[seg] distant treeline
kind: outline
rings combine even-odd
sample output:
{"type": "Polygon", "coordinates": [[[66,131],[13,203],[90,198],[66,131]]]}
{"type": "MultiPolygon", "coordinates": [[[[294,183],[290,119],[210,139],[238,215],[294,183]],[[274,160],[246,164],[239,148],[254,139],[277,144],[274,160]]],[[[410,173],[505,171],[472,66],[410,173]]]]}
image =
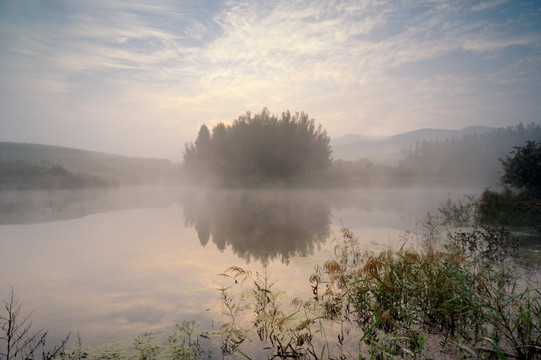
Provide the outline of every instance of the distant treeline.
{"type": "Polygon", "coordinates": [[[379,164],[366,159],[361,159],[354,161],[334,160],[331,169],[327,175],[327,183],[338,186],[390,185],[419,184],[446,184],[444,183],[490,186],[499,184],[503,173],[501,161],[517,146],[521,146],[530,140],[541,140],[541,126],[537,124],[526,125],[521,124],[512,127],[496,129],[490,132],[479,134],[475,133],[445,140],[419,141],[414,145],[402,148],[401,152],[402,158],[397,165],[379,164]]]}
{"type": "Polygon", "coordinates": [[[253,115],[249,112],[235,119],[231,125],[220,123],[212,128],[212,135],[206,125],[202,125],[195,143],[186,144],[184,155],[184,172],[198,182],[230,184],[253,184],[273,182],[284,180],[290,181],[305,180],[320,175],[328,169],[331,163],[331,149],[329,145],[330,139],[326,132],[303,112],[293,114],[287,111],[279,115],[272,115],[266,108],[260,113],[253,115]]]}
{"type": "Polygon", "coordinates": [[[426,141],[418,142],[413,146],[401,149],[404,157],[399,166],[400,172],[405,176],[411,178],[418,178],[436,181],[462,181],[493,184],[498,183],[503,173],[500,159],[504,158],[517,146],[522,146],[529,140],[541,140],[541,126],[533,123],[525,126],[522,123],[516,126],[496,129],[488,133],[467,135],[458,138],[436,141],[426,141]]]}
{"type": "Polygon", "coordinates": [[[2,170],[0,177],[0,189],[11,188],[27,189],[52,188],[67,188],[67,189],[109,186],[113,184],[120,185],[134,185],[178,182],[178,168],[171,160],[124,156],[86,150],[49,145],[7,142],[0,142],[0,162],[2,162],[2,170]]]}
{"type": "Polygon", "coordinates": [[[283,182],[289,185],[309,185],[339,187],[374,185],[402,185],[424,183],[441,184],[446,183],[488,186],[499,184],[502,173],[501,159],[505,158],[516,146],[521,146],[529,140],[541,140],[541,128],[540,124],[519,125],[506,128],[499,128],[486,133],[476,133],[443,140],[421,141],[401,149],[401,161],[397,164],[380,164],[364,159],[354,161],[332,160],[332,152],[326,132],[304,113],[272,115],[265,109],[260,113],[252,116],[249,112],[239,117],[230,125],[218,124],[210,132],[206,125],[202,125],[195,143],[185,144],[183,172],[198,183],[233,184],[239,185],[283,182]]]}
{"type": "Polygon", "coordinates": [[[51,164],[46,162],[38,163],[34,163],[20,160],[12,161],[0,160],[0,190],[17,190],[40,189],[70,189],[97,188],[113,186],[114,184],[103,179],[97,176],[69,171],[63,167],[57,164],[51,164]]]}

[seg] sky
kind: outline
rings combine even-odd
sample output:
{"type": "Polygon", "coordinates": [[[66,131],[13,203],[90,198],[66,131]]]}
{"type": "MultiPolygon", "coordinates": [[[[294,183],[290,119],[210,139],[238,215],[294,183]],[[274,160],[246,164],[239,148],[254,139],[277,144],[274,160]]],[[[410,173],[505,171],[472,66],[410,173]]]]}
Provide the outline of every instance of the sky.
{"type": "Polygon", "coordinates": [[[220,122],[228,124],[247,111],[258,113],[266,106],[272,113],[305,111],[335,139],[348,134],[392,135],[422,128],[460,129],[472,125],[503,127],[540,121],[541,107],[541,1],[371,0],[344,1],[302,0],[223,1],[205,0],[92,0],[0,0],[0,141],[51,144],[128,155],[181,160],[184,144],[195,140],[199,127],[204,123],[211,127],[220,122]]]}

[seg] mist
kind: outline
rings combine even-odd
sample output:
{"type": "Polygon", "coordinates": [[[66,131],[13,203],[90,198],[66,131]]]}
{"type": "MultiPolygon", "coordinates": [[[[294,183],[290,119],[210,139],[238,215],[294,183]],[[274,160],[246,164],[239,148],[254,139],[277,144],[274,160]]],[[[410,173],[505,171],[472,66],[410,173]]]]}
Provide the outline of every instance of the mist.
{"type": "MultiPolygon", "coordinates": [[[[264,110],[256,115],[246,114],[228,125],[222,124],[210,129],[202,125],[194,141],[186,144],[184,155],[177,163],[159,159],[136,158],[76,149],[29,144],[2,143],[3,155],[0,188],[0,270],[5,280],[0,296],[7,298],[12,287],[28,309],[34,309],[32,319],[36,326],[50,328],[50,339],[57,341],[76,329],[86,345],[94,349],[111,342],[122,344],[142,333],[165,334],[183,321],[192,320],[209,334],[216,330],[223,319],[223,303],[216,289],[224,289],[227,269],[247,269],[254,274],[270,274],[288,296],[303,297],[310,288],[305,282],[337,253],[342,233],[351,230],[367,257],[397,251],[420,251],[426,243],[427,222],[441,240],[450,232],[475,224],[473,210],[477,199],[483,199],[486,187],[501,188],[500,176],[495,170],[494,154],[505,152],[523,140],[540,137],[539,125],[531,125],[469,133],[459,137],[418,140],[410,135],[412,142],[392,151],[393,161],[382,151],[379,156],[347,160],[334,158],[332,142],[322,127],[304,113],[273,115],[264,110]]],[[[528,252],[537,251],[538,235],[529,228],[521,231],[528,252]]],[[[203,337],[204,348],[219,354],[222,350],[218,337],[203,337]]],[[[247,345],[255,355],[263,351],[254,345],[247,345]]]]}
{"type": "Polygon", "coordinates": [[[412,2],[339,0],[334,2],[296,0],[260,1],[44,2],[0,0],[0,298],[22,306],[22,321],[31,321],[37,329],[50,329],[47,342],[6,334],[7,322],[20,308],[0,308],[0,360],[19,360],[9,339],[23,339],[27,358],[57,359],[48,352],[69,333],[80,334],[84,344],[75,351],[74,338],[57,348],[65,358],[170,360],[182,350],[196,359],[232,357],[266,358],[479,357],[494,355],[535,359],[541,348],[539,299],[530,296],[540,288],[541,160],[541,71],[541,10],[535,1],[412,2]]]}

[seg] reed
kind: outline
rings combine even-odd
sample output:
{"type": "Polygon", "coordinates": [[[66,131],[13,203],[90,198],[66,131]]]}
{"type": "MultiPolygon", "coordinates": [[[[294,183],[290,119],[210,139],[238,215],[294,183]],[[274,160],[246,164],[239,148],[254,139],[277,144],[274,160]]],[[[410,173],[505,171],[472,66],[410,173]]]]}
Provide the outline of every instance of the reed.
{"type": "Polygon", "coordinates": [[[256,315],[250,326],[271,351],[270,356],[283,359],[290,358],[332,359],[349,357],[384,359],[396,357],[423,358],[439,355],[487,358],[494,356],[533,359],[541,355],[541,291],[526,281],[514,260],[515,244],[509,232],[501,227],[449,234],[444,248],[433,245],[434,240],[424,241],[425,246],[417,250],[400,249],[384,251],[378,254],[362,249],[353,233],[347,229],[342,229],[340,238],[335,240],[334,256],[318,267],[310,278],[312,297],[304,301],[295,299],[289,304],[278,301],[277,292],[267,274],[253,274],[241,268],[230,268],[223,274],[236,286],[243,287],[251,296],[244,309],[256,315]],[[331,342],[329,337],[330,329],[334,329],[331,342]]]}

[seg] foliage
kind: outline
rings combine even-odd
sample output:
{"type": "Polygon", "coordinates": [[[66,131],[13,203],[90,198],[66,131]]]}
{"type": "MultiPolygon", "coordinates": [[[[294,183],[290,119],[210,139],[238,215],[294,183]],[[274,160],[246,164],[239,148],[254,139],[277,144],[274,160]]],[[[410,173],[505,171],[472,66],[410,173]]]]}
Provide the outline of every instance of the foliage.
{"type": "Polygon", "coordinates": [[[472,225],[476,221],[477,203],[475,199],[475,195],[466,195],[461,199],[454,201],[449,198],[438,210],[442,219],[442,225],[448,225],[456,227],[462,227],[472,225]]]}
{"type": "Polygon", "coordinates": [[[62,360],[80,360],[88,358],[90,354],[88,349],[84,346],[80,334],[78,334],[77,337],[77,343],[75,347],[65,351],[60,354],[59,359],[62,360]]]}
{"type": "MultiPolygon", "coordinates": [[[[274,358],[350,358],[354,349],[344,347],[349,337],[360,339],[359,357],[383,359],[399,356],[417,358],[434,357],[434,352],[455,356],[489,357],[493,355],[531,359],[541,355],[541,301],[539,289],[529,286],[516,269],[512,259],[516,245],[508,231],[502,228],[489,228],[451,234],[447,248],[439,250],[434,244],[422,250],[390,250],[375,254],[362,248],[352,232],[346,229],[342,229],[342,240],[337,240],[333,257],[317,268],[310,280],[314,299],[307,301],[293,300],[293,310],[281,303],[267,276],[254,275],[244,269],[231,268],[225,273],[235,282],[230,286],[239,286],[248,281],[252,302],[236,310],[236,318],[242,310],[255,314],[252,325],[260,339],[269,345],[274,358]],[[330,344],[327,338],[329,324],[338,324],[337,345],[330,344]]],[[[234,298],[228,297],[228,307],[233,308],[238,305],[234,298]]],[[[236,319],[232,319],[229,326],[238,332],[242,329],[234,325],[236,319]]],[[[236,342],[235,351],[243,341],[246,336],[236,342]]],[[[222,292],[227,294],[231,287],[223,287],[222,292]]]]}
{"type": "Polygon", "coordinates": [[[131,360],[154,360],[167,359],[192,360],[211,359],[211,351],[203,349],[198,340],[199,335],[195,333],[195,329],[196,325],[194,321],[185,321],[176,325],[174,330],[168,335],[165,347],[159,343],[157,337],[150,332],[146,332],[138,336],[134,341],[135,354],[131,356],[131,360]]]}
{"type": "Polygon", "coordinates": [[[166,358],[169,359],[195,360],[204,359],[210,359],[212,355],[210,351],[203,348],[199,342],[199,334],[195,333],[195,329],[196,325],[195,321],[184,321],[176,326],[175,330],[168,336],[168,346],[165,351],[167,355],[166,358]]]}
{"type": "Polygon", "coordinates": [[[504,170],[504,174],[502,178],[503,183],[513,186],[520,189],[525,189],[529,191],[537,192],[541,191],[541,141],[528,141],[522,146],[516,146],[509,156],[506,157],[506,159],[501,161],[504,170]]]}
{"type": "Polygon", "coordinates": [[[150,332],[144,332],[134,339],[131,347],[119,343],[111,344],[101,348],[93,349],[88,349],[84,348],[80,339],[76,347],[61,354],[60,360],[79,360],[83,359],[100,360],[196,360],[212,359],[212,355],[211,351],[204,348],[199,341],[199,336],[204,336],[203,333],[196,332],[197,324],[193,321],[184,321],[176,326],[164,339],[164,334],[156,335],[150,332]]]}
{"type": "Polygon", "coordinates": [[[506,187],[502,192],[495,192],[487,189],[483,193],[477,205],[478,220],[482,223],[493,223],[519,225],[532,225],[538,227],[541,220],[541,141],[527,141],[524,146],[517,146],[505,159],[501,161],[504,171],[502,179],[505,185],[510,185],[520,190],[517,194],[506,187]]]}
{"type": "Polygon", "coordinates": [[[501,224],[505,225],[512,224],[519,224],[526,219],[520,206],[518,197],[515,195],[508,189],[498,193],[485,188],[477,204],[477,211],[479,222],[487,224],[501,224]]]}
{"type": "Polygon", "coordinates": [[[254,274],[239,267],[230,267],[221,275],[233,281],[232,285],[220,288],[224,309],[224,313],[230,320],[223,325],[225,334],[222,349],[226,354],[234,354],[238,352],[249,358],[240,349],[240,345],[249,337],[250,331],[239,326],[236,320],[242,312],[250,311],[256,316],[252,323],[252,328],[260,341],[269,344],[275,352],[269,356],[285,359],[290,358],[297,359],[309,356],[317,358],[325,352],[326,343],[318,347],[313,340],[317,334],[323,334],[323,328],[313,330],[311,326],[317,319],[307,312],[312,305],[294,299],[292,310],[279,301],[279,292],[273,291],[273,284],[270,280],[267,271],[263,274],[256,273],[254,274]],[[246,281],[253,286],[242,295],[250,300],[246,306],[241,308],[229,295],[232,287],[244,284],[246,281]]]}
{"type": "Polygon", "coordinates": [[[467,196],[462,200],[453,201],[449,199],[439,210],[444,225],[461,226],[480,224],[519,225],[531,225],[538,227],[541,220],[541,142],[527,141],[526,145],[517,147],[508,155],[506,160],[501,160],[505,173],[501,180],[506,184],[523,190],[517,193],[506,187],[501,192],[496,192],[486,188],[477,201],[473,196],[467,196]]]}
{"type": "Polygon", "coordinates": [[[230,125],[218,124],[212,130],[212,136],[206,125],[202,125],[195,144],[185,144],[184,165],[185,171],[198,181],[210,181],[230,183],[256,183],[276,179],[293,179],[323,172],[329,167],[331,153],[328,134],[303,112],[292,114],[287,110],[280,115],[272,115],[266,108],[254,116],[249,112],[240,116],[230,125]]]}

